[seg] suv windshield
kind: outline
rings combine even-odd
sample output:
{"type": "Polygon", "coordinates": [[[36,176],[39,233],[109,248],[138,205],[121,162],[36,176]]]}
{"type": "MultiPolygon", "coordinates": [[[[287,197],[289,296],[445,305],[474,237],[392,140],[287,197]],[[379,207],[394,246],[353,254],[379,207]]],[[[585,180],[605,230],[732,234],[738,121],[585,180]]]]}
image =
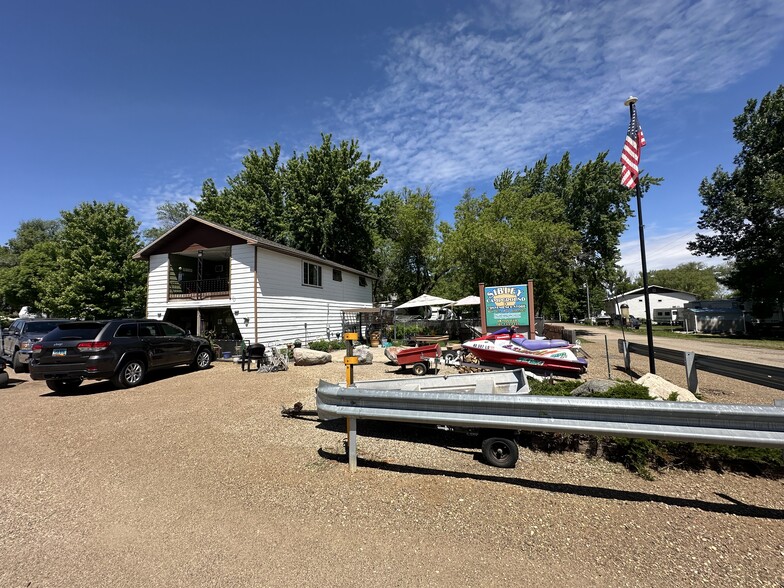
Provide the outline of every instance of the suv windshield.
{"type": "Polygon", "coordinates": [[[47,335],[44,338],[45,341],[74,340],[86,340],[95,339],[104,326],[103,323],[69,323],[61,324],[47,335]]]}

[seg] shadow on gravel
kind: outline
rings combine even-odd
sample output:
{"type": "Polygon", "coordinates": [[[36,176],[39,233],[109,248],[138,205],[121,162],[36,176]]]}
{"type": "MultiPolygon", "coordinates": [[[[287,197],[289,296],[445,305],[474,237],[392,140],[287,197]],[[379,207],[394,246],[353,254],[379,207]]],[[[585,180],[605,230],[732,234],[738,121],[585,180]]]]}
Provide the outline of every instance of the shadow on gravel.
{"type": "MultiPolygon", "coordinates": [[[[756,506],[743,503],[724,494],[716,493],[717,496],[732,503],[730,504],[678,497],[662,496],[656,494],[607,488],[548,482],[502,476],[476,474],[396,464],[357,457],[358,467],[370,468],[404,474],[435,476],[441,476],[459,479],[469,479],[500,483],[560,494],[567,494],[607,500],[618,500],[643,503],[658,503],[670,506],[699,509],[703,511],[745,517],[775,519],[784,519],[784,510],[756,506]]],[[[332,453],[319,447],[318,453],[320,457],[338,462],[347,463],[346,454],[332,453]]]]}
{"type": "MultiPolygon", "coordinates": [[[[108,380],[96,381],[91,381],[87,380],[73,392],[57,392],[53,391],[41,394],[40,397],[64,397],[85,396],[115,391],[119,390],[108,380]]],[[[142,389],[145,385],[181,375],[193,372],[193,368],[185,366],[156,370],[146,375],[144,381],[137,387],[142,389]]],[[[212,369],[211,365],[207,370],[212,369]]]]}
{"type": "MultiPolygon", "coordinates": [[[[432,445],[449,449],[457,447],[464,448],[481,448],[481,441],[475,434],[474,436],[464,433],[440,430],[431,425],[416,425],[404,423],[366,420],[357,420],[357,433],[361,436],[382,439],[399,440],[432,445]]],[[[335,432],[346,432],[346,424],[345,419],[333,419],[319,423],[316,428],[335,432]]],[[[317,416],[311,419],[318,421],[317,416]]]]}
{"type": "Polygon", "coordinates": [[[7,385],[2,388],[7,389],[13,388],[28,381],[28,380],[12,378],[12,377],[7,381],[7,385]]]}

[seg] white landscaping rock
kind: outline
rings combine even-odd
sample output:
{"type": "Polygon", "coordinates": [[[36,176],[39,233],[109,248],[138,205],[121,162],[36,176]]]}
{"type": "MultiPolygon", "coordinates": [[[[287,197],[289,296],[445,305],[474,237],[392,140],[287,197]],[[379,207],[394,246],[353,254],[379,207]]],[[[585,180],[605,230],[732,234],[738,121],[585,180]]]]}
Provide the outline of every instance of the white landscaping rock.
{"type": "Polygon", "coordinates": [[[673,392],[677,392],[677,402],[703,402],[687,389],[682,388],[673,384],[660,376],[649,373],[647,373],[635,381],[637,383],[647,387],[652,398],[664,400],[668,400],[673,392]]]}
{"type": "Polygon", "coordinates": [[[354,347],[354,354],[358,359],[358,365],[368,365],[373,363],[373,355],[371,352],[369,347],[365,345],[354,347]]]}
{"type": "Polygon", "coordinates": [[[302,348],[295,348],[293,353],[295,366],[308,366],[325,364],[332,362],[332,356],[330,353],[313,350],[302,348]]]}

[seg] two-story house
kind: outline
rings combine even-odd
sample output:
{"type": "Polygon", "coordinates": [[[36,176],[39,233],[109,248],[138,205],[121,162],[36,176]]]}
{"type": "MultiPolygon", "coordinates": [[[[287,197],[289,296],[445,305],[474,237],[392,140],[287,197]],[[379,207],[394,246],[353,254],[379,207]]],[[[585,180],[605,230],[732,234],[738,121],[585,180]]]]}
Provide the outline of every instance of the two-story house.
{"type": "Polygon", "coordinates": [[[196,334],[214,333],[216,339],[268,343],[290,342],[299,339],[306,341],[338,336],[341,331],[342,309],[372,307],[372,289],[374,276],[254,235],[193,216],[190,216],[136,254],[133,258],[149,260],[147,317],[170,321],[196,334]]]}

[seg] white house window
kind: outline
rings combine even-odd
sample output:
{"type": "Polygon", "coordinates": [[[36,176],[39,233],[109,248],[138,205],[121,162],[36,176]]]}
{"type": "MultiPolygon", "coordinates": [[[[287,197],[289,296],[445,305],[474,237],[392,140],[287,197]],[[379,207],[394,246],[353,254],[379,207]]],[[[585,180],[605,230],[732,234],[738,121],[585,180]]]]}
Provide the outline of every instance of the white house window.
{"type": "Polygon", "coordinates": [[[363,276],[359,276],[359,286],[364,287],[366,287],[367,283],[366,278],[363,276]]]}
{"type": "Polygon", "coordinates": [[[319,265],[303,262],[303,284],[305,285],[318,287],[322,287],[322,269],[319,265]]]}
{"type": "Polygon", "coordinates": [[[342,282],[342,271],[338,269],[333,269],[333,281],[342,282]]]}

